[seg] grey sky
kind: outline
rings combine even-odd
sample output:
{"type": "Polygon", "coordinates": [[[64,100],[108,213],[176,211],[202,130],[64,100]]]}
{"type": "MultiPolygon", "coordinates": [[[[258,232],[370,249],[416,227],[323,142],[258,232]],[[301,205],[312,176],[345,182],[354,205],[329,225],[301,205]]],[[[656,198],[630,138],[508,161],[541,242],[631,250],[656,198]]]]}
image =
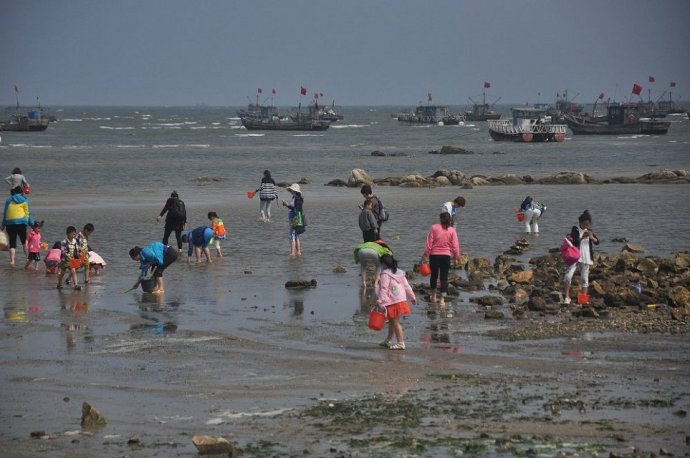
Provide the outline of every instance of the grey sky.
{"type": "Polygon", "coordinates": [[[690,97],[690,0],[514,0],[496,1],[488,0],[242,1],[220,0],[2,0],[0,19],[0,105],[14,105],[13,83],[19,85],[22,104],[31,105],[39,95],[44,105],[241,105],[261,87],[266,97],[275,87],[278,105],[297,105],[301,84],[310,90],[303,102],[310,100],[314,91],[323,92],[325,102],[346,105],[414,105],[431,92],[435,103],[466,104],[467,97],[481,93],[484,81],[491,82],[490,94],[503,97],[501,103],[551,101],[556,93],[566,89],[581,102],[592,102],[600,92],[619,100],[629,96],[633,82],[649,87],[648,76],[655,76],[652,95],[658,96],[676,80],[674,92],[686,102],[690,97]]]}

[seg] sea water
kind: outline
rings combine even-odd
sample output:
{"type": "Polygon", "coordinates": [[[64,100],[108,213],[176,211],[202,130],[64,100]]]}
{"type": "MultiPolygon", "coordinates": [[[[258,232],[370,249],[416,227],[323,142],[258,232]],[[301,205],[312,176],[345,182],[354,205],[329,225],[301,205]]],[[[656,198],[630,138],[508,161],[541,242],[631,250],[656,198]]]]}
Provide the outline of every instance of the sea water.
{"type": "MultiPolygon", "coordinates": [[[[457,126],[405,125],[389,117],[400,107],[345,108],[345,118],[323,132],[248,132],[242,126],[233,109],[210,108],[72,107],[55,110],[58,121],[41,133],[3,133],[0,154],[6,175],[19,166],[33,187],[30,199],[35,218],[45,221],[43,239],[50,244],[63,238],[66,226],[96,225],[89,244],[109,263],[84,291],[55,290],[55,275],[22,271],[24,259],[20,249],[16,268],[9,268],[6,255],[0,252],[0,294],[3,306],[3,360],[64,360],[79,365],[97,364],[108,375],[120,364],[129,368],[139,360],[102,359],[106,355],[123,357],[184,334],[191,345],[203,348],[209,340],[226,337],[268,340],[292,349],[349,353],[346,341],[372,346],[379,337],[366,328],[367,300],[359,294],[359,272],[351,253],[362,237],[358,224],[360,189],[325,186],[333,179],[347,180],[353,168],[361,168],[377,179],[417,173],[428,176],[441,169],[461,170],[466,176],[511,174],[540,177],[564,170],[583,172],[599,180],[620,176],[637,177],[657,169],[690,169],[690,127],[686,118],[675,118],[667,136],[568,136],[564,143],[526,144],[491,142],[485,123],[477,122],[457,126]],[[208,224],[207,211],[217,211],[229,232],[223,244],[224,257],[209,264],[186,264],[186,251],[165,273],[165,293],[161,298],[135,291],[121,294],[136,281],[139,266],[128,257],[128,249],[162,239],[163,224],[154,221],[173,189],[186,202],[189,229],[208,224]],[[286,208],[274,205],[270,224],[259,222],[259,198],[248,199],[245,192],[257,189],[264,170],[269,168],[277,182],[291,183],[303,179],[304,210],[311,222],[302,238],[302,257],[290,259],[286,208]],[[283,287],[287,280],[317,280],[317,289],[290,292],[283,287]],[[428,154],[448,144],[473,151],[469,156],[428,154]],[[406,155],[382,157],[370,156],[375,150],[406,155]],[[346,273],[333,273],[336,266],[345,267],[346,273]]],[[[442,203],[462,194],[468,203],[460,212],[458,230],[463,253],[492,259],[525,234],[513,211],[527,194],[548,205],[540,223],[540,235],[530,237],[530,255],[540,255],[557,246],[585,208],[593,214],[593,230],[601,239],[600,252],[615,255],[623,245],[611,240],[622,236],[645,247],[645,254],[663,256],[690,248],[690,185],[603,184],[599,185],[536,185],[424,188],[374,187],[392,215],[381,231],[406,271],[421,258],[429,226],[437,221],[442,203]]],[[[511,325],[506,321],[495,324],[473,318],[472,308],[463,297],[453,305],[455,316],[441,322],[417,306],[405,323],[408,347],[430,341],[480,353],[490,351],[496,344],[467,337],[490,328],[511,325]]],[[[8,370],[11,377],[55,377],[66,382],[75,376],[69,366],[34,364],[8,370]]],[[[40,401],[49,394],[37,388],[25,388],[40,401]]],[[[202,354],[181,359],[181,364],[193,366],[202,354]]],[[[88,374],[96,384],[109,385],[95,371],[88,374]]],[[[253,368],[262,377],[273,377],[270,368],[253,368]]],[[[26,389],[4,379],[13,394],[26,389]]],[[[241,378],[252,376],[240,370],[224,376],[241,378]]],[[[140,371],[147,383],[160,382],[140,371]]],[[[281,188],[279,198],[289,200],[289,194],[281,188]]]]}

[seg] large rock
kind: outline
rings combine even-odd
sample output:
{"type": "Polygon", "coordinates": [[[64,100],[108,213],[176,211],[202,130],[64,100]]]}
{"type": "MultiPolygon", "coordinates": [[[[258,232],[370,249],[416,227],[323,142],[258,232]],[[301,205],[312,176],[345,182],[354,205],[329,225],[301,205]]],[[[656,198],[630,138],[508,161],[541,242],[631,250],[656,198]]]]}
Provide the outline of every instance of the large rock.
{"type": "Polygon", "coordinates": [[[231,458],[239,457],[243,453],[242,449],[238,448],[233,444],[221,437],[215,437],[203,435],[193,436],[192,441],[199,453],[199,455],[219,455],[231,458]]]}
{"type": "Polygon", "coordinates": [[[348,186],[348,183],[341,179],[334,179],[326,184],[327,186],[344,187],[348,186]]]}
{"type": "Polygon", "coordinates": [[[504,301],[502,297],[501,296],[491,295],[487,295],[478,298],[477,303],[482,306],[493,306],[502,305],[504,301]]]}
{"type": "Polygon", "coordinates": [[[534,276],[534,272],[531,270],[524,270],[524,271],[512,273],[509,277],[509,281],[522,284],[531,282],[534,276]]]}
{"type": "Polygon", "coordinates": [[[553,174],[549,176],[541,178],[536,180],[536,183],[541,184],[585,184],[595,182],[595,180],[581,172],[567,171],[562,171],[553,174]]]}
{"type": "Polygon", "coordinates": [[[374,180],[362,169],[353,169],[350,176],[348,180],[348,187],[358,187],[364,184],[373,184],[374,180]]]}
{"type": "Polygon", "coordinates": [[[521,178],[513,174],[504,174],[494,177],[489,177],[488,179],[489,183],[496,185],[511,185],[524,184],[521,178]]]}
{"type": "Polygon", "coordinates": [[[682,308],[689,312],[690,312],[690,291],[682,286],[676,286],[668,292],[669,301],[671,306],[682,308]]]}
{"type": "Polygon", "coordinates": [[[645,258],[637,264],[637,270],[649,276],[655,275],[659,271],[659,267],[655,261],[649,258],[645,258]]]}
{"type": "Polygon", "coordinates": [[[81,427],[86,430],[90,430],[97,429],[104,427],[107,423],[105,417],[96,409],[87,402],[83,402],[82,407],[81,427]]]}
{"type": "Polygon", "coordinates": [[[444,155],[445,154],[475,154],[471,151],[463,148],[446,145],[445,145],[440,149],[440,154],[444,155]]]}
{"type": "Polygon", "coordinates": [[[621,250],[633,253],[643,253],[645,250],[643,246],[639,244],[629,243],[627,243],[621,250]]]}
{"type": "Polygon", "coordinates": [[[474,186],[488,185],[491,183],[485,178],[487,177],[477,175],[470,178],[470,183],[474,186]]]}
{"type": "Polygon", "coordinates": [[[686,170],[680,170],[674,171],[661,169],[641,176],[637,180],[638,182],[649,183],[656,183],[660,182],[667,183],[687,183],[688,181],[690,172],[686,170]]]}
{"type": "Polygon", "coordinates": [[[486,310],[485,313],[485,319],[502,319],[505,315],[501,312],[496,310],[486,310]]]}
{"type": "Polygon", "coordinates": [[[677,268],[684,269],[690,267],[690,253],[686,252],[680,252],[675,254],[674,261],[677,268]]]}
{"type": "Polygon", "coordinates": [[[450,180],[447,177],[443,176],[439,176],[434,179],[436,183],[440,186],[449,186],[452,184],[450,180]]]}
{"type": "Polygon", "coordinates": [[[305,280],[292,281],[288,281],[284,284],[286,289],[308,289],[317,287],[317,280],[313,279],[309,281],[305,280]]]}

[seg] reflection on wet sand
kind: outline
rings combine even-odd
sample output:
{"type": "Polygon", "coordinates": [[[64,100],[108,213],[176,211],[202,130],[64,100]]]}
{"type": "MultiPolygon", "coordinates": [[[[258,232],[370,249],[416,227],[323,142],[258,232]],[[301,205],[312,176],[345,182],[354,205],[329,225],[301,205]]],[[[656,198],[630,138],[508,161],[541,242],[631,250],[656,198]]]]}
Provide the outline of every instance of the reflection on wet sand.
{"type": "Polygon", "coordinates": [[[58,295],[59,304],[61,311],[61,328],[65,333],[66,348],[68,353],[74,351],[77,346],[77,337],[82,334],[84,342],[92,343],[94,339],[93,334],[88,325],[83,322],[89,310],[89,306],[86,300],[86,292],[75,290],[68,292],[61,290],[58,295]]]}

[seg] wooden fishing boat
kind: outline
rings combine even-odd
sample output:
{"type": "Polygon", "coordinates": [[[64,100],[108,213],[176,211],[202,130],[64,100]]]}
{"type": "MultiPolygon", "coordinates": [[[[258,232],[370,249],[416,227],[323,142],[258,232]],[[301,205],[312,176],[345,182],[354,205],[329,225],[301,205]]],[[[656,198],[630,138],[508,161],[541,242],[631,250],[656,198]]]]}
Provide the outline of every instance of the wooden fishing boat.
{"type": "Polygon", "coordinates": [[[654,117],[650,118],[641,118],[640,114],[643,109],[639,103],[625,103],[623,104],[613,103],[608,105],[607,110],[607,115],[605,120],[594,120],[591,118],[579,116],[566,116],[566,122],[568,126],[575,135],[618,135],[637,134],[660,135],[667,133],[671,123],[667,121],[660,121],[654,117]]]}
{"type": "Polygon", "coordinates": [[[566,124],[553,124],[550,117],[546,116],[545,110],[531,107],[511,108],[512,119],[487,120],[490,136],[495,141],[532,142],[564,142],[567,128],[566,124]]]}
{"type": "Polygon", "coordinates": [[[269,118],[241,117],[241,124],[248,130],[268,130],[291,131],[326,131],[330,126],[330,122],[325,120],[313,119],[296,119],[274,116],[269,118]]]}

